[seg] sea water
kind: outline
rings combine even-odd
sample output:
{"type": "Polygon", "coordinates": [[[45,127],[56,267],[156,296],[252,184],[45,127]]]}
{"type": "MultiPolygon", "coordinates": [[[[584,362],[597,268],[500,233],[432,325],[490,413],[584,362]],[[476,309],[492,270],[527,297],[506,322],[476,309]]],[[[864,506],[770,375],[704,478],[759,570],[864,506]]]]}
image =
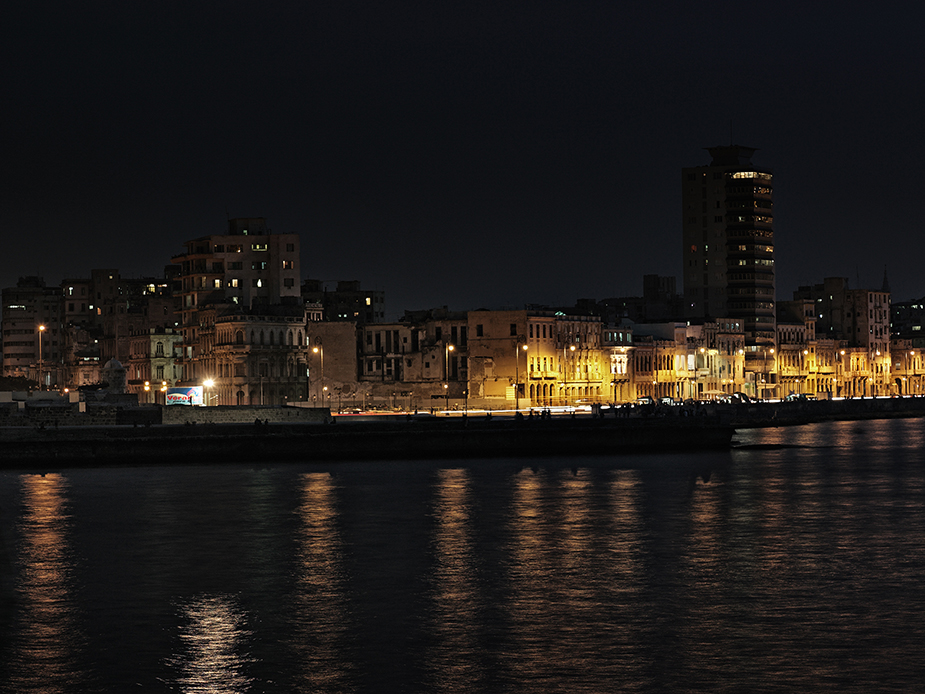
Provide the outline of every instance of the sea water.
{"type": "Polygon", "coordinates": [[[925,675],[925,421],[911,419],[835,423],[741,431],[731,452],[594,457],[286,464],[131,466],[0,473],[0,692],[630,692],[915,691],[925,675]]]}

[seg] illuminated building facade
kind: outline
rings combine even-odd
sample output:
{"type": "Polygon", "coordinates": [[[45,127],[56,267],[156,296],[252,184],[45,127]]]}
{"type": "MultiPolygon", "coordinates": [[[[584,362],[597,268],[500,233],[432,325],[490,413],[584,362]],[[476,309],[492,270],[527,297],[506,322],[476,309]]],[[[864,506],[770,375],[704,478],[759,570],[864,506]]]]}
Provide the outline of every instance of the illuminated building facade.
{"type": "Polygon", "coordinates": [[[775,345],[775,283],[773,217],[773,174],[769,169],[753,165],[751,159],[756,149],[734,145],[708,148],[712,158],[709,165],[682,169],[683,251],[683,275],[685,314],[687,318],[732,318],[742,322],[745,338],[746,371],[751,374],[752,388],[760,379],[764,352],[775,345]]]}
{"type": "Polygon", "coordinates": [[[609,367],[610,388],[609,399],[611,403],[621,403],[635,400],[636,392],[631,365],[633,361],[633,353],[634,349],[632,328],[626,324],[617,326],[602,328],[602,355],[605,365],[609,367]]]}
{"type": "Polygon", "coordinates": [[[469,400],[477,406],[501,408],[510,407],[520,408],[585,404],[606,401],[611,391],[610,354],[602,348],[602,326],[600,317],[570,314],[560,311],[538,309],[510,311],[470,311],[468,315],[469,355],[469,400]]]}

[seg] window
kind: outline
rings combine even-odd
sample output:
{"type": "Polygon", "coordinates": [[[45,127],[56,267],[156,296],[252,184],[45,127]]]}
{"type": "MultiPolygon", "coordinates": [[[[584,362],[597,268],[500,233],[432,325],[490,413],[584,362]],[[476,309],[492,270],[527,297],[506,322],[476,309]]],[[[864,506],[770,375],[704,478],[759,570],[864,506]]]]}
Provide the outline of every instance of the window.
{"type": "Polygon", "coordinates": [[[214,247],[214,252],[219,253],[223,253],[224,251],[224,245],[218,244],[217,243],[214,247]]]}
{"type": "Polygon", "coordinates": [[[283,260],[282,263],[282,269],[285,270],[292,270],[294,265],[292,260],[283,260]]]}
{"type": "Polygon", "coordinates": [[[515,323],[511,323],[513,324],[510,324],[510,335],[512,336],[516,336],[517,334],[517,326],[515,323]]]}
{"type": "Polygon", "coordinates": [[[253,261],[252,264],[252,270],[262,271],[262,270],[266,269],[266,261],[253,261]]]}
{"type": "Polygon", "coordinates": [[[483,337],[483,325],[481,324],[477,324],[476,327],[476,336],[479,337],[483,337]]]}
{"type": "Polygon", "coordinates": [[[289,252],[294,252],[295,250],[295,244],[293,243],[290,243],[286,244],[286,251],[289,252]]]}
{"type": "Polygon", "coordinates": [[[263,251],[267,251],[267,243],[260,244],[262,243],[252,243],[251,246],[251,250],[260,252],[263,251]]]}
{"type": "Polygon", "coordinates": [[[239,286],[239,281],[237,278],[233,278],[229,280],[229,286],[233,288],[238,288],[239,286]]]}
{"type": "Polygon", "coordinates": [[[232,270],[242,270],[243,268],[243,263],[241,262],[233,262],[229,263],[229,269],[232,270]]]}
{"type": "Polygon", "coordinates": [[[220,289],[221,287],[221,280],[219,279],[214,279],[213,284],[215,289],[220,289]]]}
{"type": "Polygon", "coordinates": [[[290,288],[294,287],[294,279],[292,278],[285,278],[284,281],[284,286],[288,288],[290,288]]]}

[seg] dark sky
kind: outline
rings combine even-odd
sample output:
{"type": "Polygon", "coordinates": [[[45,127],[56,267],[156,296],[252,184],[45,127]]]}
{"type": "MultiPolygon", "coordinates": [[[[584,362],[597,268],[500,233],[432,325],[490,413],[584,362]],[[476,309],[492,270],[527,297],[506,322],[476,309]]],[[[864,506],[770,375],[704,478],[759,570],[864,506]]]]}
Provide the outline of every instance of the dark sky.
{"type": "Polygon", "coordinates": [[[759,148],[754,162],[774,169],[778,299],[788,299],[796,285],[844,275],[856,286],[880,288],[886,265],[896,301],[925,296],[922,172],[925,152],[925,51],[918,4],[864,5],[821,3],[433,2],[90,2],[15,4],[4,9],[0,62],[3,90],[0,285],[11,286],[20,275],[41,274],[51,283],[101,267],[118,267],[125,276],[157,275],[187,239],[224,231],[227,216],[265,216],[275,231],[301,234],[303,275],[326,280],[353,279],[386,292],[389,317],[410,309],[447,305],[453,309],[509,307],[641,293],[642,274],[680,275],[680,168],[709,163],[705,147],[731,142],[759,148]]]}

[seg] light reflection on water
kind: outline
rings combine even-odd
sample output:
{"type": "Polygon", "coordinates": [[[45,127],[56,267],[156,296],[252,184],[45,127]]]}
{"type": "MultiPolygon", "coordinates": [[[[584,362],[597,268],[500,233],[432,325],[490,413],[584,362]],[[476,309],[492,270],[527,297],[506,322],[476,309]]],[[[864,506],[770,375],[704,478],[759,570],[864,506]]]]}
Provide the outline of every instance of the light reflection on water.
{"type": "Polygon", "coordinates": [[[19,536],[19,579],[16,587],[19,597],[20,612],[17,627],[9,636],[13,654],[8,668],[0,667],[0,686],[8,676],[9,686],[8,691],[20,693],[52,694],[60,692],[80,691],[86,678],[79,661],[84,642],[80,632],[78,617],[74,559],[69,537],[71,521],[67,500],[68,484],[63,474],[25,475],[20,476],[22,513],[18,526],[19,536]]]}
{"type": "Polygon", "coordinates": [[[460,658],[460,653],[475,654],[480,651],[478,631],[482,597],[477,592],[477,576],[475,566],[470,471],[460,468],[437,470],[434,487],[433,514],[434,520],[432,585],[433,612],[431,618],[432,641],[429,645],[428,665],[431,671],[428,681],[428,690],[435,692],[482,691],[481,672],[476,657],[460,658]]]}
{"type": "Polygon", "coordinates": [[[246,628],[246,616],[230,596],[200,596],[178,610],[181,651],[167,661],[170,665],[178,670],[176,681],[179,691],[188,694],[206,693],[213,694],[231,694],[247,692],[251,689],[252,679],[246,673],[246,668],[253,661],[247,654],[247,640],[253,634],[246,628]]]}
{"type": "Polygon", "coordinates": [[[0,473],[0,512],[13,512],[16,605],[6,644],[0,643],[0,690],[13,692],[134,691],[140,684],[152,691],[330,692],[825,691],[915,690],[925,674],[920,655],[925,645],[925,481],[923,421],[839,423],[739,432],[741,447],[729,453],[629,458],[467,462],[149,468],[117,471],[73,470],[45,477],[0,473]]]}
{"type": "Polygon", "coordinates": [[[346,646],[346,632],[348,627],[342,543],[337,525],[337,490],[329,473],[306,473],[299,478],[302,497],[298,509],[296,584],[293,605],[295,632],[292,644],[298,671],[294,678],[302,691],[323,692],[347,692],[353,690],[348,678],[351,663],[341,655],[346,646]]]}

